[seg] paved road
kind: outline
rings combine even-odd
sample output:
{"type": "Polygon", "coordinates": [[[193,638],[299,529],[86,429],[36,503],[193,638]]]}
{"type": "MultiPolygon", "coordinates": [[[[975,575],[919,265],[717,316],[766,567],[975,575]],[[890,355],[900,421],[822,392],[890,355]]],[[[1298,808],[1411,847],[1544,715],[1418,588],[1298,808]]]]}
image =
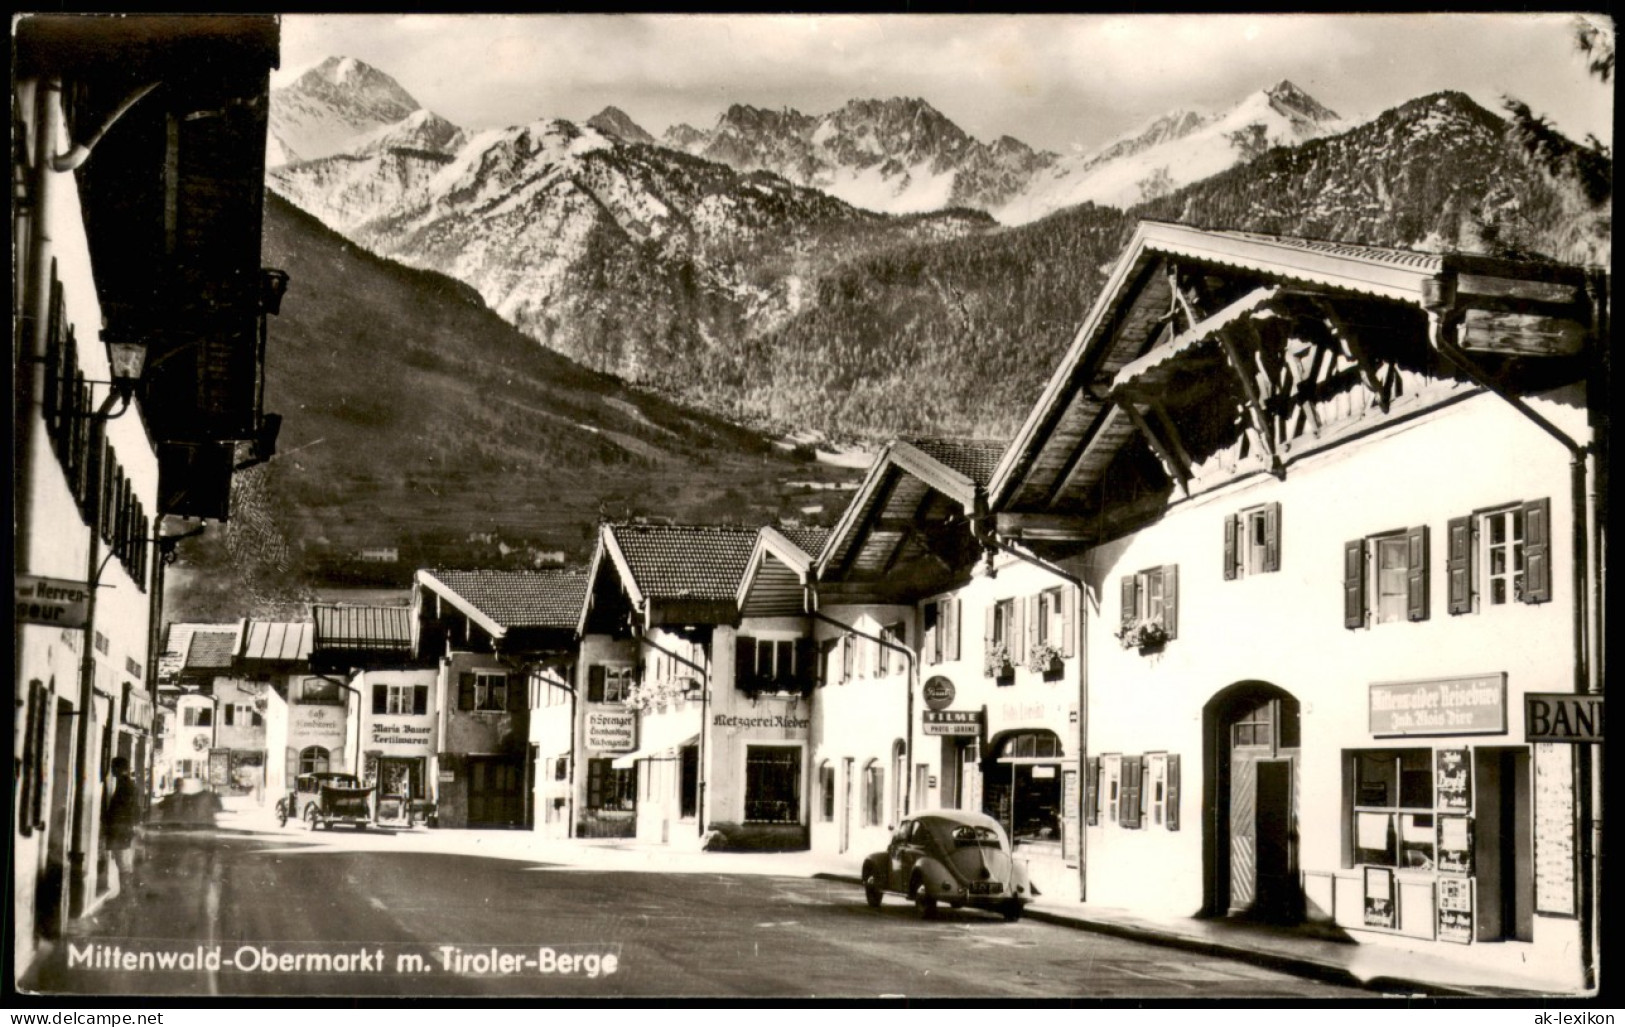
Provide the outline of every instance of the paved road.
{"type": "Polygon", "coordinates": [[[103,909],[85,934],[57,947],[24,987],[57,993],[155,995],[675,997],[1042,997],[1204,999],[1222,996],[1301,999],[1369,997],[1371,993],[1303,979],[1249,965],[1027,920],[1013,924],[979,912],[945,910],[935,921],[924,921],[899,898],[873,912],[853,885],[802,878],[746,875],[617,872],[457,854],[391,850],[375,835],[348,846],[325,834],[311,841],[290,833],[190,830],[149,833],[142,880],[103,909]]]}

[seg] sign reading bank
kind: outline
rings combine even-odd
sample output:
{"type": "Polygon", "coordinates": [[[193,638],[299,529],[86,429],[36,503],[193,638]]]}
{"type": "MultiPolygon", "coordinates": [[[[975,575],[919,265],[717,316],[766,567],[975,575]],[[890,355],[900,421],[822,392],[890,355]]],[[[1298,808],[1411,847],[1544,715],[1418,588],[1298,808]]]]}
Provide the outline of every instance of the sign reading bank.
{"type": "Polygon", "coordinates": [[[1479,675],[1401,682],[1373,683],[1370,687],[1370,733],[1375,736],[1474,734],[1498,734],[1507,731],[1506,676],[1503,672],[1479,675]]]}

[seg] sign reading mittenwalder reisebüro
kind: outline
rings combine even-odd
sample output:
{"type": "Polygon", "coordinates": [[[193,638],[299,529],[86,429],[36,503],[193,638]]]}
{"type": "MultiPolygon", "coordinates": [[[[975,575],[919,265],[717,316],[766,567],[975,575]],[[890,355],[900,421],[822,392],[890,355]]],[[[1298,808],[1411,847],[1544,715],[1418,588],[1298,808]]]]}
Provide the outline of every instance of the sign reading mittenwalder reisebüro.
{"type": "Polygon", "coordinates": [[[1411,681],[1374,683],[1370,685],[1369,705],[1370,731],[1373,736],[1504,733],[1507,729],[1505,672],[1411,681]]]}

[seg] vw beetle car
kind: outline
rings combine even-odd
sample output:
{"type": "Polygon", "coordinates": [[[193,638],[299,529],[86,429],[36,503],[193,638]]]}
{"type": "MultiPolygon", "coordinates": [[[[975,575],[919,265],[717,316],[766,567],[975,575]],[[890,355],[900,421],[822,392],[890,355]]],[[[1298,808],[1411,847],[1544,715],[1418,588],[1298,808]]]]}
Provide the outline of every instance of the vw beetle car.
{"type": "Polygon", "coordinates": [[[983,814],[957,810],[935,810],[907,816],[897,828],[886,851],[874,853],[864,861],[862,875],[867,903],[878,909],[886,892],[900,893],[916,904],[924,917],[933,917],[939,904],[992,910],[1012,921],[1018,919],[1035,894],[1023,865],[1014,861],[1006,834],[997,821],[983,814]]]}

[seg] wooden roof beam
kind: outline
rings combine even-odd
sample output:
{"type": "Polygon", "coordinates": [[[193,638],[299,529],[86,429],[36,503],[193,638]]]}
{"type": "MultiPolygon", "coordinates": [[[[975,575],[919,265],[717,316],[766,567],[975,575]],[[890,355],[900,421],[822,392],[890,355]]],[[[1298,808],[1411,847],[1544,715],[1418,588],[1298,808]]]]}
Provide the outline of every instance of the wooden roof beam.
{"type": "Polygon", "coordinates": [[[1191,475],[1189,464],[1179,460],[1147,423],[1136,407],[1136,398],[1133,393],[1120,390],[1118,402],[1126,416],[1145,439],[1162,464],[1167,475],[1180,489],[1185,498],[1190,495],[1189,482],[1191,475]]]}
{"type": "Polygon", "coordinates": [[[1273,433],[1254,380],[1245,363],[1232,336],[1237,334],[1232,325],[1215,333],[1242,391],[1244,406],[1248,415],[1250,428],[1261,455],[1269,465],[1272,473],[1279,477],[1284,477],[1284,467],[1274,444],[1273,433]]]}
{"type": "Polygon", "coordinates": [[[1318,301],[1316,305],[1337,338],[1345,347],[1359,368],[1362,379],[1369,390],[1375,396],[1383,412],[1388,413],[1389,402],[1387,391],[1377,377],[1375,363],[1361,343],[1357,332],[1336,311],[1329,303],[1318,301]]]}

